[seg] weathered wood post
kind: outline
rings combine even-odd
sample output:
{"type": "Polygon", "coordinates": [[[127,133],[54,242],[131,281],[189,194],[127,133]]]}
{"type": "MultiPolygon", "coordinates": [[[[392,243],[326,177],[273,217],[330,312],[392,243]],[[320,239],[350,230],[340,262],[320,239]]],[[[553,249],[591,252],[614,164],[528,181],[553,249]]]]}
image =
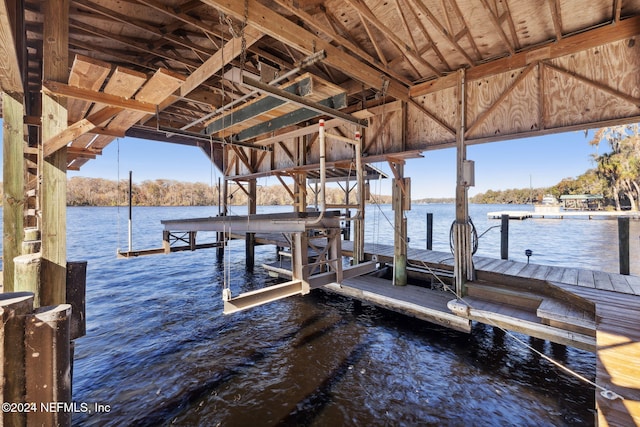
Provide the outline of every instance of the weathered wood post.
{"type": "Polygon", "coordinates": [[[427,213],[426,216],[426,249],[428,250],[432,250],[433,246],[433,213],[427,213]]]}
{"type": "Polygon", "coordinates": [[[630,246],[630,222],[628,217],[619,217],[618,220],[619,251],[619,264],[620,274],[626,275],[630,274],[630,254],[629,250],[630,246]]]}
{"type": "Polygon", "coordinates": [[[25,144],[24,120],[25,110],[22,93],[9,94],[3,92],[2,97],[3,107],[3,201],[2,205],[3,213],[3,283],[5,292],[12,292],[14,288],[14,258],[21,254],[23,236],[24,194],[24,157],[23,148],[25,144]]]}
{"type": "Polygon", "coordinates": [[[398,160],[393,162],[392,168],[394,172],[392,199],[392,207],[394,211],[394,273],[393,284],[396,286],[405,286],[407,282],[407,223],[404,217],[404,211],[406,207],[406,202],[410,197],[408,186],[408,181],[404,177],[404,160],[398,160]]]}
{"type": "MultiPolygon", "coordinates": [[[[226,180],[220,181],[220,178],[218,183],[219,211],[219,216],[226,216],[227,212],[227,207],[228,185],[226,180]]],[[[224,250],[226,243],[226,237],[225,232],[217,232],[217,239],[218,245],[216,253],[217,253],[217,261],[220,262],[224,259],[224,250]]]]}
{"type": "Polygon", "coordinates": [[[34,308],[40,307],[41,303],[41,279],[42,257],[40,253],[35,253],[33,254],[25,254],[14,258],[14,268],[15,274],[14,287],[14,291],[26,292],[30,292],[34,294],[33,303],[34,308]]]}
{"type": "MultiPolygon", "coordinates": [[[[0,400],[4,403],[25,403],[25,316],[33,311],[33,294],[28,292],[0,293],[0,387],[0,400]]],[[[18,427],[26,425],[26,411],[7,411],[3,410],[0,414],[0,425],[18,427]]]]}
{"type": "MultiPolygon", "coordinates": [[[[42,288],[41,303],[46,306],[66,303],[66,205],[67,159],[66,146],[42,159],[44,145],[48,140],[67,128],[68,115],[66,98],[42,93],[42,122],[39,166],[42,178],[41,190],[42,234],[42,288]]],[[[43,80],[50,80],[64,83],[68,81],[69,67],[68,58],[69,0],[60,0],[42,3],[43,21],[43,80]]]]}
{"type": "Polygon", "coordinates": [[[25,339],[26,395],[24,401],[37,404],[37,411],[27,412],[27,425],[60,426],[71,426],[71,381],[70,348],[70,327],[71,307],[68,303],[59,305],[43,307],[26,316],[25,339]],[[55,405],[49,409],[49,405],[55,405]]]}
{"type": "Polygon", "coordinates": [[[509,215],[504,213],[501,217],[501,243],[500,247],[501,259],[506,260],[508,259],[509,227],[509,215]]]}
{"type": "Polygon", "coordinates": [[[365,220],[365,208],[368,197],[367,186],[364,179],[365,170],[362,164],[362,137],[360,131],[356,131],[355,138],[355,155],[356,159],[357,189],[358,217],[353,222],[353,226],[354,230],[353,235],[353,261],[355,265],[365,260],[364,246],[365,238],[365,232],[364,228],[365,220]]]}
{"type": "Polygon", "coordinates": [[[473,176],[472,163],[468,162],[466,156],[465,132],[466,126],[466,75],[464,69],[459,69],[458,96],[458,123],[456,135],[456,167],[457,171],[456,188],[456,218],[453,229],[454,239],[454,274],[456,286],[456,292],[459,298],[465,293],[464,286],[467,280],[473,280],[475,273],[473,269],[471,242],[471,229],[468,211],[468,187],[473,185],[473,176]]]}

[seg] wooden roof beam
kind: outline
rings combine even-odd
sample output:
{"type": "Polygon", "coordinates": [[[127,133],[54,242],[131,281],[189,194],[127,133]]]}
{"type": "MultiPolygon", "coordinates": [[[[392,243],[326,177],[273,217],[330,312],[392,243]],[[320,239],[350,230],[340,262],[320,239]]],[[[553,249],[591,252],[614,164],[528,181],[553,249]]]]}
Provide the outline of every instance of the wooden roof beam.
{"type": "Polygon", "coordinates": [[[69,23],[69,27],[82,30],[88,33],[114,41],[134,49],[151,55],[154,57],[162,58],[184,65],[186,69],[187,67],[198,68],[200,63],[187,59],[179,57],[175,57],[165,54],[160,50],[153,51],[147,47],[147,45],[133,41],[129,38],[112,34],[79,21],[70,18],[69,23]]]}
{"type": "Polygon", "coordinates": [[[435,17],[431,12],[424,4],[421,0],[412,0],[416,6],[420,9],[425,16],[440,33],[449,41],[462,56],[467,60],[469,65],[473,65],[475,62],[464,49],[460,46],[458,42],[435,17]]]}
{"type": "Polygon", "coordinates": [[[554,27],[554,31],[556,36],[557,41],[561,40],[563,36],[562,27],[561,8],[558,0],[548,0],[548,3],[554,27]]]}
{"type": "Polygon", "coordinates": [[[169,33],[164,28],[164,32],[159,30],[156,26],[148,24],[132,17],[123,15],[103,6],[88,0],[74,1],[78,8],[85,9],[96,13],[141,30],[145,31],[158,37],[166,42],[170,42],[183,47],[209,56],[213,54],[214,52],[188,40],[175,36],[169,33]]]}
{"type": "MultiPolygon", "coordinates": [[[[511,56],[475,66],[467,71],[467,80],[473,80],[490,76],[504,72],[525,67],[533,62],[552,59],[580,52],[588,49],[626,39],[640,35],[640,15],[616,23],[603,26],[568,37],[556,42],[521,51],[511,56]]],[[[456,86],[456,79],[445,76],[438,79],[429,81],[413,86],[410,90],[411,97],[421,96],[442,89],[456,86]]]]}
{"type": "MultiPolygon", "coordinates": [[[[294,47],[305,54],[309,55],[320,50],[325,50],[327,54],[326,64],[341,71],[351,77],[364,83],[369,87],[380,87],[380,72],[374,68],[360,61],[332,45],[322,38],[297,25],[255,0],[248,0],[249,4],[248,10],[249,14],[248,23],[252,26],[284,43],[294,47]]],[[[207,4],[235,17],[240,20],[244,14],[244,7],[243,2],[228,0],[202,0],[207,4]]],[[[391,79],[388,91],[389,95],[396,97],[397,99],[408,100],[408,92],[406,87],[395,79],[391,79]]]]}
{"type": "Polygon", "coordinates": [[[294,14],[308,25],[312,30],[325,35],[338,45],[347,49],[356,55],[381,71],[387,73],[398,80],[408,85],[410,84],[410,81],[404,77],[383,66],[374,58],[353,42],[338,34],[333,27],[333,22],[329,19],[329,15],[323,10],[324,15],[332,26],[334,31],[328,30],[327,26],[320,25],[317,19],[298,7],[294,5],[293,0],[273,0],[282,7],[294,14]]]}

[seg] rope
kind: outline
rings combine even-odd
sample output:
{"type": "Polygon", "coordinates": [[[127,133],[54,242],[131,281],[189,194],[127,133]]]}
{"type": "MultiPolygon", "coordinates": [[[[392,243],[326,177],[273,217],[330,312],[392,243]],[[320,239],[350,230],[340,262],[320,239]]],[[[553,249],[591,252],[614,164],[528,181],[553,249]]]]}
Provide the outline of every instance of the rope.
{"type": "Polygon", "coordinates": [[[117,138],[117,194],[116,198],[117,212],[117,250],[119,253],[120,249],[120,207],[121,200],[120,189],[120,138],[117,138]]]}
{"type": "MultiPolygon", "coordinates": [[[[558,362],[520,339],[509,331],[502,327],[496,324],[489,318],[481,313],[477,314],[484,318],[488,324],[499,329],[507,335],[523,346],[549,362],[582,381],[598,389],[603,397],[610,400],[620,399],[624,401],[624,397],[600,385],[558,362]]],[[[412,264],[412,266],[424,268],[437,280],[444,290],[453,294],[457,300],[461,301],[470,308],[473,309],[473,305],[461,297],[457,297],[455,290],[445,283],[441,279],[424,261],[420,261],[420,265],[412,264]]],[[[381,209],[377,201],[375,204],[383,215],[392,226],[391,222],[381,209]]],[[[408,241],[404,242],[408,247],[408,241]]],[[[477,237],[476,239],[476,250],[477,248],[477,237]]]]}
{"type": "MultiPolygon", "coordinates": [[[[467,222],[471,227],[472,249],[472,256],[478,251],[479,237],[477,233],[477,230],[470,217],[469,217],[467,222]]],[[[453,255],[454,252],[454,243],[455,239],[454,234],[454,228],[457,221],[454,220],[451,225],[450,229],[449,240],[450,246],[450,250],[453,255]]],[[[486,232],[481,235],[483,235],[487,232],[486,232]]]]}

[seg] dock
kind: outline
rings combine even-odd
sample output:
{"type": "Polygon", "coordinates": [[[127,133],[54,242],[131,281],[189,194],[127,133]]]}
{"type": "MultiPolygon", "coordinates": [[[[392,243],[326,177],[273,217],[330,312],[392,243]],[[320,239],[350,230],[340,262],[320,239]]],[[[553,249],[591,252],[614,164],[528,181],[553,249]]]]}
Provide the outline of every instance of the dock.
{"type": "MultiPolygon", "coordinates": [[[[640,312],[640,277],[584,269],[534,264],[477,256],[473,256],[477,280],[466,284],[466,295],[460,300],[437,284],[440,280],[436,278],[432,287],[412,285],[393,286],[392,280],[373,274],[346,279],[341,284],[333,283],[323,286],[324,290],[463,332],[470,332],[473,321],[594,352],[597,356],[595,383],[602,388],[595,391],[600,420],[605,419],[608,425],[640,425],[640,376],[637,368],[640,364],[640,324],[637,317],[640,312]],[[604,395],[623,397],[611,400],[604,395]]],[[[415,275],[441,277],[445,284],[454,266],[451,253],[408,248],[408,263],[415,275]]],[[[384,264],[393,261],[393,246],[368,243],[364,245],[366,258],[384,264]]],[[[286,264],[264,266],[271,271],[286,276],[286,264]]],[[[342,241],[343,256],[352,256],[353,242],[342,241]]],[[[259,238],[266,243],[270,239],[266,234],[259,238]]]]}
{"type": "Polygon", "coordinates": [[[501,219],[503,215],[507,215],[509,219],[522,220],[529,218],[540,219],[606,219],[610,220],[625,217],[632,219],[640,220],[640,212],[620,211],[603,211],[575,210],[521,211],[506,210],[504,211],[487,212],[487,219],[501,219]]]}

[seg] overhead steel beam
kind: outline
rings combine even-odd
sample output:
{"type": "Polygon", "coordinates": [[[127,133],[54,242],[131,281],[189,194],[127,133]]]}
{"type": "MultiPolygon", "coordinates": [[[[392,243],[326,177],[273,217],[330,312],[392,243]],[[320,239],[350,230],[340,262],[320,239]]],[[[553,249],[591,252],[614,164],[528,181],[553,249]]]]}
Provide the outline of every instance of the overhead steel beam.
{"type": "Polygon", "coordinates": [[[345,121],[359,126],[366,127],[368,126],[368,121],[364,119],[360,119],[348,114],[326,106],[316,102],[311,101],[299,96],[295,95],[248,77],[243,76],[242,84],[246,86],[268,94],[271,96],[284,100],[315,111],[321,114],[326,114],[332,117],[341,119],[345,121]]]}
{"type": "MultiPolygon", "coordinates": [[[[207,125],[205,134],[213,134],[250,119],[287,103],[287,101],[282,99],[271,97],[264,97],[226,114],[218,119],[207,125]]],[[[312,86],[311,77],[308,77],[281,89],[288,93],[303,96],[309,95],[312,91],[312,86]]]]}
{"type": "MultiPolygon", "coordinates": [[[[306,108],[302,108],[244,130],[237,133],[234,140],[237,141],[243,141],[251,139],[260,135],[287,127],[294,124],[309,120],[320,115],[316,110],[306,108]]],[[[330,108],[342,108],[346,106],[346,95],[342,93],[318,102],[317,105],[321,105],[330,108]]]]}

